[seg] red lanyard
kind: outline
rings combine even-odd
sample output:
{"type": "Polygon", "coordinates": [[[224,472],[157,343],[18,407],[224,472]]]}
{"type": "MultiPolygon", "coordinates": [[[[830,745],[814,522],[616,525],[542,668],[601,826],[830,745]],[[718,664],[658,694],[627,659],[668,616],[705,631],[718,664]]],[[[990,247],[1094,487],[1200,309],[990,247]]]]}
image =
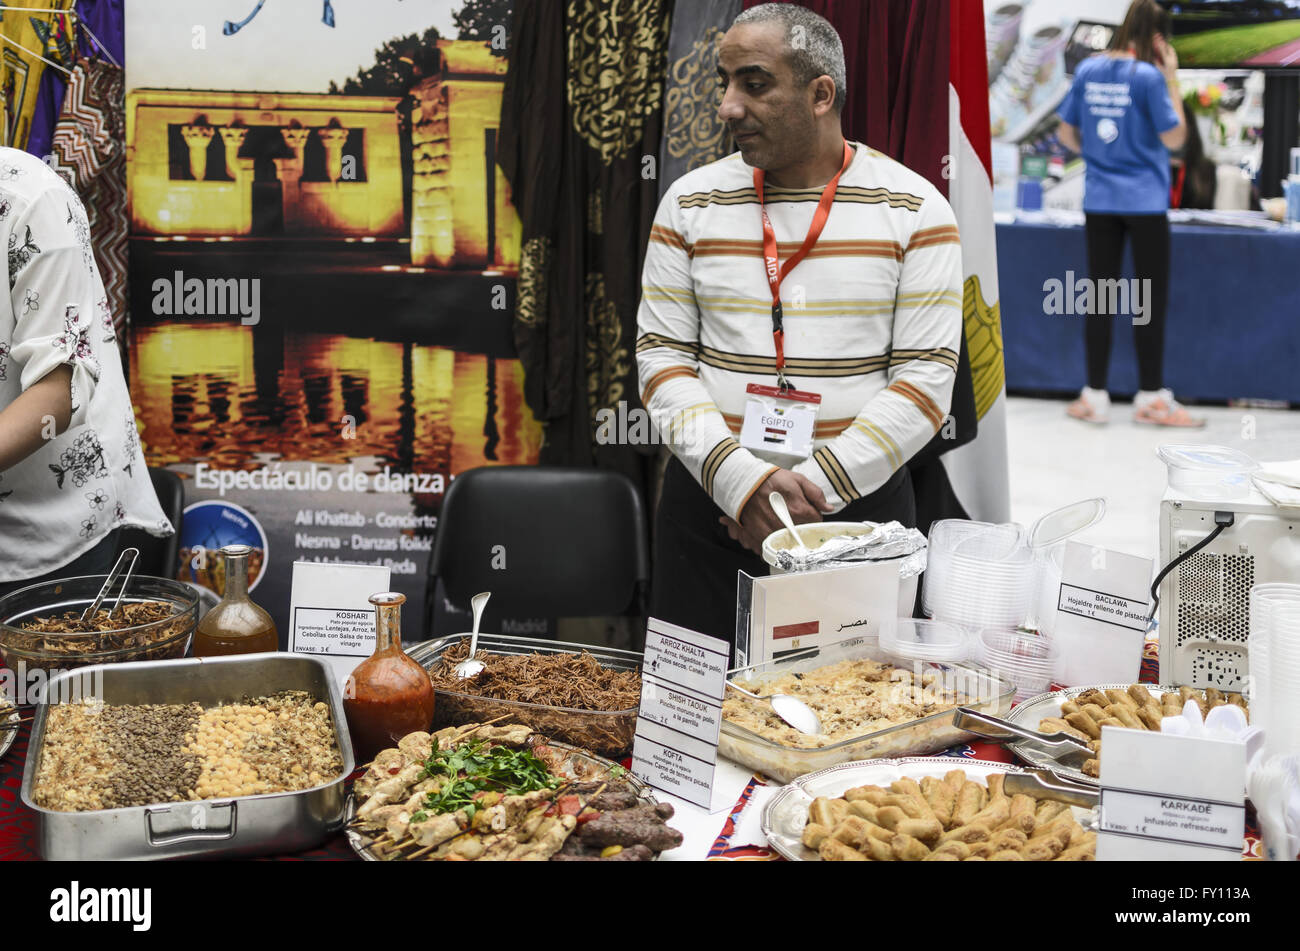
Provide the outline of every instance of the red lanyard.
{"type": "Polygon", "coordinates": [[[1171,206],[1175,208],[1181,208],[1182,197],[1186,174],[1186,164],[1178,166],[1176,180],[1171,189],[1171,206]]]}
{"type": "Polygon", "coordinates": [[[774,230],[764,204],[764,170],[754,169],[753,176],[760,207],[763,231],[763,251],[765,271],[772,293],[772,318],[778,380],[783,388],[789,388],[782,371],[785,364],[783,341],[783,315],[780,294],[781,282],[809,252],[818,240],[828,218],[840,178],[851,162],[855,152],[845,141],[843,165],[823,190],[808,233],[801,246],[784,264],[780,264],[774,230]]]}

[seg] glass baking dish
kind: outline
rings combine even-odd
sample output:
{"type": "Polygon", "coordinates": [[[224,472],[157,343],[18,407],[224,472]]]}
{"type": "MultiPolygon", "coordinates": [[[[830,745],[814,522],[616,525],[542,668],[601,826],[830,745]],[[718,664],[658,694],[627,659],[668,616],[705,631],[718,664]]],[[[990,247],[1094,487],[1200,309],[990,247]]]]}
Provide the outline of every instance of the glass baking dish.
{"type": "MultiPolygon", "coordinates": [[[[798,777],[839,763],[878,758],[891,758],[929,754],[971,739],[974,735],[953,727],[951,709],[857,737],[853,737],[818,748],[792,748],[761,736],[729,720],[722,720],[719,742],[719,754],[784,784],[798,777]]],[[[945,688],[955,689],[960,705],[1002,717],[1009,709],[1017,687],[986,669],[964,663],[941,663],[914,661],[881,651],[875,639],[856,638],[820,648],[814,648],[761,664],[732,671],[732,679],[742,687],[761,694],[764,684],[786,674],[807,672],[845,660],[871,660],[890,663],[901,669],[940,677],[945,688]]]]}
{"type": "MultiPolygon", "coordinates": [[[[481,697],[435,687],[434,729],[510,716],[514,722],[526,724],[549,737],[616,760],[630,754],[636,729],[637,706],[618,711],[597,711],[481,697]]],[[[642,653],[589,645],[504,635],[479,634],[478,650],[501,654],[579,654],[587,651],[602,667],[623,671],[640,671],[642,653]]],[[[445,652],[469,635],[456,634],[421,642],[406,652],[427,670],[433,667],[445,652]]]]}

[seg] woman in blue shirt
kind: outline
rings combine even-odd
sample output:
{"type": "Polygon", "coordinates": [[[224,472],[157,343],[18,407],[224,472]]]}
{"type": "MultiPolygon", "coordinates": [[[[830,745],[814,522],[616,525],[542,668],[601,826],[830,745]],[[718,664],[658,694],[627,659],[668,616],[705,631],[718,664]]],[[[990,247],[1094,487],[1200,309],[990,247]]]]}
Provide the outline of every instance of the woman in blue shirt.
{"type": "Polygon", "coordinates": [[[1178,59],[1168,40],[1171,18],[1154,0],[1134,0],[1108,51],[1082,61],[1060,109],[1059,138],[1067,147],[1083,155],[1086,166],[1084,208],[1093,305],[1085,325],[1088,384],[1067,410],[1072,417],[1095,423],[1107,422],[1110,402],[1107,387],[1113,318],[1132,317],[1139,372],[1139,391],[1134,400],[1135,422],[1170,426],[1200,426],[1205,421],[1191,417],[1163,384],[1163,352],[1171,238],[1167,214],[1170,186],[1170,151],[1182,148],[1188,132],[1177,80],[1178,59]],[[1137,283],[1121,282],[1125,235],[1132,241],[1137,283]]]}

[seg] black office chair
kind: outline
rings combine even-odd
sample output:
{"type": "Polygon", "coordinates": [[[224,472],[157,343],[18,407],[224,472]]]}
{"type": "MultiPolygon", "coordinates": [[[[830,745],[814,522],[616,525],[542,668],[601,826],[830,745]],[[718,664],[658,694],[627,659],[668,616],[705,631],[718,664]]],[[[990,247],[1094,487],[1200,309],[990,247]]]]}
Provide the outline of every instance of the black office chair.
{"type": "Polygon", "coordinates": [[[491,591],[488,613],[495,616],[570,618],[645,614],[649,573],[648,536],[643,501],[635,485],[623,474],[588,468],[510,466],[474,468],[455,477],[444,499],[430,561],[425,609],[426,631],[432,636],[438,585],[441,579],[450,604],[465,611],[475,592],[491,591]]]}
{"type": "Polygon", "coordinates": [[[179,542],[182,529],[184,502],[184,490],[182,478],[167,469],[149,467],[148,471],[161,507],[175,529],[175,533],[166,538],[157,538],[143,530],[132,528],[123,529],[119,535],[118,554],[127,548],[134,547],[141,551],[134,573],[169,578],[175,578],[178,567],[179,542]]]}

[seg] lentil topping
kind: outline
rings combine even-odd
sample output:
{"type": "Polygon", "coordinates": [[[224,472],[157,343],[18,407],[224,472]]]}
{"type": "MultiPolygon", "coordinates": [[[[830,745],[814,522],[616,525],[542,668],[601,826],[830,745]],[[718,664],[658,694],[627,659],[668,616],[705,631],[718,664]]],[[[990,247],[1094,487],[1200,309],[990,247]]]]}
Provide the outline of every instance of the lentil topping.
{"type": "Polygon", "coordinates": [[[36,804],[55,811],[82,811],[302,790],[338,777],[343,767],[328,706],[303,691],[285,691],[266,697],[250,698],[204,710],[199,704],[109,705],[94,700],[53,706],[49,712],[34,796],[36,804]]]}

